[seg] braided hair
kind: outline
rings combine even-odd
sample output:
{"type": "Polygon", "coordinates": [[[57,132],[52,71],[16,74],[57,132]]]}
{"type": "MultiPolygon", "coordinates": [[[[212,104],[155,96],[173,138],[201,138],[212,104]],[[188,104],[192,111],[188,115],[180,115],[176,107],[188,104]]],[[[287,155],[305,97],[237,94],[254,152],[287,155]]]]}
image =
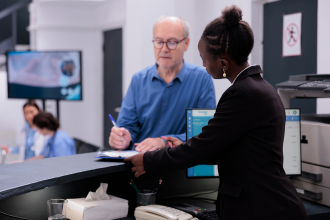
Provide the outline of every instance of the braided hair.
{"type": "Polygon", "coordinates": [[[205,41],[207,50],[212,56],[227,55],[231,57],[239,66],[246,62],[251,51],[253,47],[254,42],[254,38],[253,33],[251,28],[247,22],[242,20],[242,10],[235,5],[222,9],[222,15],[209,23],[206,27],[202,35],[202,39],[205,41]]]}

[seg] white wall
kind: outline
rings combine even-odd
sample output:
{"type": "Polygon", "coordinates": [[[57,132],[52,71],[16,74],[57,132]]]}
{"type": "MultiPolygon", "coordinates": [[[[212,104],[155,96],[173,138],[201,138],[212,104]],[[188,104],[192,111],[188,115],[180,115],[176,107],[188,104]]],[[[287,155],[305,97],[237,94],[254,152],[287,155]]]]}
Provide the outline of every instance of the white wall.
{"type": "MultiPolygon", "coordinates": [[[[243,15],[243,19],[251,25],[252,19],[252,0],[230,0],[232,1],[224,0],[196,0],[196,4],[195,8],[194,17],[195,19],[194,24],[196,24],[196,32],[194,33],[194,37],[196,40],[196,44],[194,45],[195,49],[193,52],[194,56],[194,60],[192,62],[197,65],[203,65],[197,49],[197,44],[200,37],[206,25],[210,22],[215,18],[220,16],[223,9],[227,6],[236,5],[242,9],[243,15]]],[[[220,99],[223,93],[231,84],[226,78],[221,80],[214,80],[213,79],[216,93],[216,102],[220,99]]],[[[248,61],[251,63],[251,60],[248,61]]]]}
{"type": "Polygon", "coordinates": [[[126,0],[106,0],[100,5],[99,6],[99,10],[97,15],[98,19],[98,22],[100,26],[99,30],[109,30],[117,28],[121,28],[125,25],[126,17],[126,0]]]}
{"type": "Polygon", "coordinates": [[[263,10],[264,2],[258,1],[253,1],[252,4],[252,18],[251,25],[253,30],[254,36],[254,47],[251,54],[252,61],[251,64],[257,64],[263,67],[263,10]]]}
{"type": "MultiPolygon", "coordinates": [[[[318,12],[317,39],[317,73],[320,74],[326,74],[324,73],[330,74],[329,56],[330,46],[330,38],[329,40],[330,32],[330,26],[328,25],[329,21],[329,16],[330,0],[318,0],[318,12]]],[[[317,99],[317,114],[330,114],[330,98],[324,99],[317,99]]]]}
{"type": "MultiPolygon", "coordinates": [[[[83,1],[69,0],[65,1],[57,0],[52,1],[42,0],[34,0],[30,7],[30,27],[31,45],[32,49],[41,50],[82,50],[83,96],[83,101],[60,101],[60,116],[61,128],[73,137],[79,138],[98,146],[103,146],[103,54],[102,50],[103,40],[103,31],[125,26],[126,6],[126,1],[118,0],[94,1],[83,1]]],[[[55,112],[55,102],[48,101],[46,107],[47,111],[55,112]]]]}
{"type": "Polygon", "coordinates": [[[7,76],[6,72],[0,72],[0,126],[0,145],[5,144],[9,144],[11,145],[15,143],[15,137],[19,130],[23,128],[25,121],[22,108],[26,100],[16,99],[12,99],[8,100],[7,95],[7,76]],[[10,139],[6,138],[1,135],[4,131],[6,134],[12,134],[10,139]]]}
{"type": "Polygon", "coordinates": [[[101,4],[100,2],[94,2],[52,1],[48,2],[36,1],[30,6],[31,18],[30,30],[33,43],[33,49],[40,50],[82,50],[83,94],[83,101],[60,101],[60,116],[61,128],[73,137],[79,138],[99,146],[103,146],[103,122],[102,118],[103,112],[103,94],[102,81],[103,77],[102,73],[102,36],[99,28],[99,18],[98,16],[101,4]]]}

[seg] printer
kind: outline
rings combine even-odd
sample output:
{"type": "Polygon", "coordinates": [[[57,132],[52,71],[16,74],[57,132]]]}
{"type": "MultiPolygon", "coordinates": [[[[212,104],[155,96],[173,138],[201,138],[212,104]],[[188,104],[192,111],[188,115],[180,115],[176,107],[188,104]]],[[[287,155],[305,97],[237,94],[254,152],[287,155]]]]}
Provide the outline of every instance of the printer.
{"type": "MultiPolygon", "coordinates": [[[[297,191],[302,198],[306,199],[329,206],[330,206],[330,115],[312,114],[301,115],[301,133],[302,137],[301,144],[302,168],[302,172],[301,176],[291,176],[290,178],[297,191]]],[[[290,76],[288,81],[283,82],[276,85],[277,89],[285,108],[290,108],[290,99],[297,98],[330,98],[330,74],[307,74],[305,75],[298,75],[290,76]]]]}
{"type": "Polygon", "coordinates": [[[325,93],[330,93],[330,74],[306,74],[302,75],[294,75],[290,76],[288,81],[283,82],[275,85],[277,88],[286,89],[308,90],[319,90],[324,92],[325,93]]]}

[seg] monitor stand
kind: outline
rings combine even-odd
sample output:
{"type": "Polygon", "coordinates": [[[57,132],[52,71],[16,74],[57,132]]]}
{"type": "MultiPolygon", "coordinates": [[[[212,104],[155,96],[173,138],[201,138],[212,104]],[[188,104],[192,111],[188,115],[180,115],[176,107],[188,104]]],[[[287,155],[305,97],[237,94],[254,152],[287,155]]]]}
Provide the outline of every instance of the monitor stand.
{"type": "MultiPolygon", "coordinates": [[[[58,120],[59,122],[60,120],[60,116],[59,105],[59,101],[61,100],[56,99],[56,117],[58,120]]],[[[46,103],[45,105],[46,101],[47,100],[43,99],[42,100],[43,111],[46,111],[46,103]]]]}

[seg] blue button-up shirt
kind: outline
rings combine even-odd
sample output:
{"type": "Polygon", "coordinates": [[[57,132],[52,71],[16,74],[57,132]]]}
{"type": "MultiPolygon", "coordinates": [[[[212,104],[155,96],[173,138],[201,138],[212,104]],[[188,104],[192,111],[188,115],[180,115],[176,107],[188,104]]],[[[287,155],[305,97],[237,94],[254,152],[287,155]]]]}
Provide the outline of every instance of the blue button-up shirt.
{"type": "Polygon", "coordinates": [[[138,143],[149,137],[171,136],[176,137],[183,141],[186,141],[185,112],[185,108],[216,108],[215,92],[213,82],[211,76],[206,72],[204,68],[184,62],[182,68],[172,82],[167,85],[165,81],[160,77],[157,71],[157,64],[149,67],[137,73],[133,77],[125,98],[123,99],[117,122],[117,126],[126,128],[130,132],[133,143],[138,143]]]}
{"type": "Polygon", "coordinates": [[[75,143],[73,139],[67,134],[63,131],[61,130],[57,130],[59,131],[56,131],[53,137],[48,139],[43,150],[40,155],[42,155],[46,158],[56,157],[63,156],[72,155],[76,154],[75,143]]]}

